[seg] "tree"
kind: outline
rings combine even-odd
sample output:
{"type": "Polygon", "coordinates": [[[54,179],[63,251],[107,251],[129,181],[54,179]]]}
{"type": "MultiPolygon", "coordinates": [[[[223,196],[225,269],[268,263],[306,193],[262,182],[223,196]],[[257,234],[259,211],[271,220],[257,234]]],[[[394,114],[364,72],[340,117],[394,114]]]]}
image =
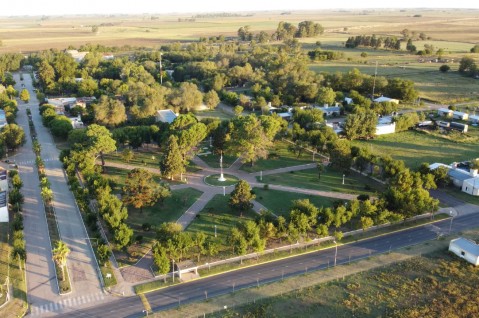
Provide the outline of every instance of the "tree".
{"type": "Polygon", "coordinates": [[[439,69],[441,72],[445,73],[449,71],[450,70],[450,66],[446,64],[442,65],[441,65],[439,69]]]}
{"type": "Polygon", "coordinates": [[[168,140],[167,146],[167,150],[162,162],[162,166],[163,174],[173,181],[174,176],[185,172],[185,167],[183,158],[178,146],[177,141],[177,136],[171,135],[168,140]]]}
{"type": "Polygon", "coordinates": [[[250,115],[248,116],[242,116],[234,118],[230,124],[230,135],[227,142],[227,152],[240,157],[243,163],[249,162],[252,166],[259,158],[266,158],[270,149],[273,144],[271,136],[267,135],[261,121],[254,115],[250,115]]]}
{"type": "Polygon", "coordinates": [[[362,216],[360,219],[361,227],[363,230],[363,231],[369,228],[374,225],[374,220],[369,217],[366,216],[362,216]]]}
{"type": "Polygon", "coordinates": [[[198,106],[200,106],[203,100],[203,95],[198,89],[197,85],[187,82],[180,83],[180,87],[174,96],[171,101],[172,104],[181,108],[185,110],[189,111],[198,106]]]}
{"type": "Polygon", "coordinates": [[[215,90],[210,90],[204,95],[203,100],[206,105],[211,109],[214,109],[220,102],[219,96],[218,95],[215,90]]]}
{"type": "Polygon", "coordinates": [[[21,145],[25,142],[25,134],[23,128],[15,124],[6,124],[8,125],[4,126],[0,133],[1,137],[4,141],[8,149],[15,149],[21,145]]]}
{"type": "Polygon", "coordinates": [[[338,140],[334,142],[329,144],[328,145],[328,150],[330,155],[331,161],[332,166],[343,172],[347,172],[350,168],[352,163],[352,159],[350,143],[346,140],[338,140]]]}
{"type": "MultiPolygon", "coordinates": [[[[170,261],[167,256],[166,249],[158,245],[154,249],[153,257],[155,265],[157,266],[159,274],[164,275],[166,275],[170,270],[170,261]]],[[[166,283],[166,276],[164,276],[164,280],[166,283]]]]}
{"type": "Polygon", "coordinates": [[[376,133],[376,128],[378,120],[377,116],[374,112],[370,111],[366,111],[348,115],[344,124],[344,131],[347,139],[351,140],[355,139],[362,138],[368,139],[373,137],[376,133]]]}
{"type": "Polygon", "coordinates": [[[100,264],[104,264],[106,266],[111,255],[111,251],[108,245],[104,244],[100,244],[97,248],[97,250],[98,260],[100,264]]]}
{"type": "Polygon", "coordinates": [[[112,127],[116,126],[125,122],[127,118],[125,110],[125,107],[121,101],[107,97],[108,96],[102,95],[98,103],[94,107],[94,111],[95,121],[99,124],[112,127]]]}
{"type": "Polygon", "coordinates": [[[28,102],[30,98],[30,97],[29,93],[27,89],[22,89],[22,90],[20,94],[20,99],[26,103],[28,103],[28,102]]]}
{"type": "Polygon", "coordinates": [[[62,281],[65,281],[66,277],[65,275],[64,268],[66,265],[67,258],[70,253],[70,250],[66,244],[62,241],[58,241],[56,242],[56,246],[52,251],[53,255],[53,259],[57,265],[58,266],[60,267],[62,274],[62,281]]]}
{"type": "Polygon", "coordinates": [[[127,148],[125,148],[122,153],[122,157],[128,164],[134,157],[134,153],[131,149],[127,148]]]}
{"type": "Polygon", "coordinates": [[[56,136],[57,137],[61,137],[65,138],[69,135],[68,134],[73,128],[71,121],[68,117],[61,115],[62,116],[57,116],[51,121],[49,125],[52,135],[56,136]]]}
{"type": "Polygon", "coordinates": [[[334,102],[336,98],[336,94],[332,88],[328,87],[321,87],[318,92],[317,102],[320,104],[325,104],[332,105],[334,102]]]}
{"type": "Polygon", "coordinates": [[[124,223],[123,223],[115,230],[114,235],[114,239],[119,249],[123,248],[129,244],[133,235],[133,230],[124,223]]]}
{"type": "Polygon", "coordinates": [[[237,115],[237,117],[242,115],[244,108],[241,106],[238,105],[233,108],[233,110],[236,117],[237,115]]]}
{"type": "Polygon", "coordinates": [[[252,208],[253,204],[251,201],[255,199],[256,196],[251,192],[251,188],[249,184],[245,180],[241,180],[236,184],[235,188],[232,192],[229,200],[229,204],[231,208],[238,210],[242,212],[252,208]]]}
{"type": "Polygon", "coordinates": [[[468,75],[471,76],[477,71],[477,65],[475,61],[472,57],[468,56],[464,56],[466,57],[461,58],[459,67],[458,71],[462,74],[468,75]]]}
{"type": "Polygon", "coordinates": [[[122,201],[114,194],[109,194],[98,200],[100,213],[107,224],[111,229],[115,229],[119,227],[128,217],[128,213],[127,209],[123,205],[122,201]]]}
{"type": "Polygon", "coordinates": [[[154,181],[151,173],[145,169],[137,168],[130,171],[127,176],[123,190],[124,195],[122,200],[126,204],[133,205],[135,208],[140,209],[141,214],[143,206],[153,206],[158,200],[162,200],[170,195],[170,191],[166,188],[158,184],[154,181]]]}
{"type": "Polygon", "coordinates": [[[470,51],[472,53],[479,53],[479,44],[475,44],[477,45],[473,45],[475,46],[471,48],[470,51]]]}
{"type": "Polygon", "coordinates": [[[206,247],[207,236],[205,233],[200,231],[195,234],[193,238],[194,243],[198,250],[197,259],[199,263],[200,261],[200,256],[206,254],[207,250],[206,251],[207,245],[206,247]]]}
{"type": "Polygon", "coordinates": [[[296,32],[295,37],[303,38],[308,37],[313,37],[321,34],[325,31],[321,24],[315,23],[312,21],[303,21],[298,24],[298,28],[296,32]]]}

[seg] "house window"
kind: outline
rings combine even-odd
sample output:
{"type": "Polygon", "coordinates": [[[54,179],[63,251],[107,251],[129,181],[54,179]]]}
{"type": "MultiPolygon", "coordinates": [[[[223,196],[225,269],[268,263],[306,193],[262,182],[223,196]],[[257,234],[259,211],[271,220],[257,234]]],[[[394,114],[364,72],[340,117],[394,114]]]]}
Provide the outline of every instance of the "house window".
{"type": "Polygon", "coordinates": [[[461,251],[461,256],[464,257],[465,256],[465,252],[463,251],[461,251]]]}
{"type": "Polygon", "coordinates": [[[468,187],[467,188],[466,186],[465,191],[468,191],[468,187]]]}

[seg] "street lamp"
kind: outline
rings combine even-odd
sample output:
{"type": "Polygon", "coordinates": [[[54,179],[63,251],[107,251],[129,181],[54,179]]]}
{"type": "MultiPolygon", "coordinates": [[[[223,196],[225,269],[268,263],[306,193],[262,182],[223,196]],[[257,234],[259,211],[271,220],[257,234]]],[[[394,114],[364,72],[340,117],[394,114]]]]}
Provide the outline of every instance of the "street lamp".
{"type": "Polygon", "coordinates": [[[449,230],[449,234],[451,233],[452,229],[453,217],[454,219],[453,211],[451,211],[453,210],[449,211],[449,213],[451,217],[449,230]]]}
{"type": "Polygon", "coordinates": [[[216,239],[217,236],[217,226],[215,223],[214,228],[214,235],[216,239]]]}
{"type": "Polygon", "coordinates": [[[342,183],[344,186],[345,182],[345,174],[343,174],[342,183]]]}
{"type": "Polygon", "coordinates": [[[160,83],[162,86],[162,77],[163,79],[162,72],[162,55],[163,55],[160,51],[160,66],[159,64],[160,68],[160,83]]]}
{"type": "Polygon", "coordinates": [[[225,190],[226,188],[227,187],[223,186],[223,193],[224,197],[226,194],[225,190]]]}
{"type": "Polygon", "coordinates": [[[333,241],[335,244],[335,252],[334,263],[334,267],[336,267],[337,260],[338,246],[336,241],[335,240],[333,241]]]}

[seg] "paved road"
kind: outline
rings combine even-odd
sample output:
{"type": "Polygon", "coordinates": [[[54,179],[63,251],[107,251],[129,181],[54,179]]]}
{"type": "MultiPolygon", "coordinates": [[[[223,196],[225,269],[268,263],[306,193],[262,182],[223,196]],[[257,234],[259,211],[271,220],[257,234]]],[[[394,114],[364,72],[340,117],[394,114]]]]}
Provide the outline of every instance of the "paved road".
{"type": "MultiPolygon", "coordinates": [[[[23,101],[18,103],[19,108],[16,121],[25,131],[26,137],[26,143],[11,158],[11,153],[9,159],[17,161],[19,173],[23,181],[23,187],[21,191],[25,198],[25,202],[23,206],[24,226],[24,232],[26,243],[27,258],[26,263],[26,267],[28,298],[29,303],[34,304],[42,304],[49,301],[55,301],[58,297],[58,290],[52,258],[50,241],[48,235],[48,229],[44,210],[40,193],[38,177],[34,163],[35,161],[35,156],[32,149],[32,145],[26,112],[26,107],[32,107],[34,103],[25,104],[23,101]]],[[[19,75],[15,73],[14,78],[17,83],[16,89],[21,91],[21,83],[19,75]]],[[[26,82],[28,76],[24,77],[26,82]]],[[[30,90],[30,94],[34,93],[30,90]]]]}
{"type": "MultiPolygon", "coordinates": [[[[282,276],[287,277],[302,274],[306,271],[323,269],[334,265],[335,254],[335,247],[330,249],[277,261],[203,279],[166,288],[146,295],[153,310],[158,311],[176,307],[179,303],[183,304],[203,299],[206,291],[210,297],[228,293],[232,291],[234,283],[236,289],[254,286],[258,283],[262,284],[281,279],[282,276]]],[[[444,220],[431,225],[427,225],[353,243],[339,246],[337,250],[336,264],[341,264],[360,259],[373,255],[416,244],[436,238],[440,234],[447,234],[451,224],[450,220],[444,220]]],[[[141,301],[136,296],[112,302],[108,305],[101,305],[86,309],[70,312],[68,317],[143,317],[141,301]]],[[[479,226],[479,219],[475,213],[454,218],[451,231],[456,232],[479,226]]]]}
{"type": "MultiPolygon", "coordinates": [[[[61,298],[72,301],[81,295],[97,295],[103,293],[97,273],[97,267],[81,217],[77,209],[73,195],[69,189],[62,165],[58,159],[59,153],[53,141],[49,132],[42,124],[38,109],[38,101],[34,92],[30,75],[25,75],[23,82],[30,93],[31,98],[29,104],[37,133],[38,140],[42,147],[42,157],[45,161],[46,173],[51,184],[51,188],[54,194],[54,203],[61,239],[66,242],[71,251],[67,261],[67,264],[71,279],[73,292],[68,295],[61,297],[54,295],[57,291],[55,284],[47,281],[54,279],[51,257],[51,251],[43,251],[43,255],[40,260],[32,259],[33,263],[29,268],[33,270],[38,267],[38,271],[44,275],[42,282],[48,282],[48,289],[38,284],[42,281],[35,279],[35,286],[30,283],[28,289],[32,315],[36,313],[49,315],[47,308],[60,308],[61,298]],[[49,264],[45,265],[48,260],[49,264]]],[[[47,249],[48,231],[46,227],[42,225],[42,217],[44,213],[40,203],[38,194],[33,194],[31,199],[37,202],[36,211],[37,215],[35,219],[30,218],[26,225],[30,228],[24,231],[28,233],[31,227],[37,226],[39,234],[33,237],[27,234],[27,246],[30,239],[30,245],[42,243],[41,249],[47,249]],[[31,226],[32,221],[39,221],[31,226]]],[[[35,159],[30,155],[18,159],[21,168],[23,163],[33,169],[34,163],[28,159],[35,159]]],[[[38,186],[38,177],[31,173],[24,183],[29,186],[38,186]]],[[[23,106],[19,113],[21,117],[25,111],[23,106]]],[[[26,122],[26,118],[20,117],[21,123],[26,122]]],[[[23,128],[28,130],[28,124],[23,128]]],[[[28,144],[31,150],[30,140],[28,144]]],[[[75,304],[81,306],[81,302],[75,304]]],[[[29,274],[28,280],[32,279],[29,274]]],[[[35,251],[30,247],[31,252],[35,251]]]]}

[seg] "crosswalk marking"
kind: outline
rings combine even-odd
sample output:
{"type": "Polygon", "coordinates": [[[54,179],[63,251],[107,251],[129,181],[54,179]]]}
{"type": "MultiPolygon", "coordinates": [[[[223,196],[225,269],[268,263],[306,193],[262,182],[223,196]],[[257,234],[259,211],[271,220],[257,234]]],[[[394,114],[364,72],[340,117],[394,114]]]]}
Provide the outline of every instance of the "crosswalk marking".
{"type": "Polygon", "coordinates": [[[105,299],[104,293],[99,293],[95,294],[82,295],[74,298],[63,299],[57,302],[52,302],[48,303],[38,306],[32,305],[31,310],[29,316],[32,317],[41,316],[45,314],[51,313],[58,312],[62,311],[63,309],[70,308],[83,305],[88,303],[101,301],[105,299]]]}

